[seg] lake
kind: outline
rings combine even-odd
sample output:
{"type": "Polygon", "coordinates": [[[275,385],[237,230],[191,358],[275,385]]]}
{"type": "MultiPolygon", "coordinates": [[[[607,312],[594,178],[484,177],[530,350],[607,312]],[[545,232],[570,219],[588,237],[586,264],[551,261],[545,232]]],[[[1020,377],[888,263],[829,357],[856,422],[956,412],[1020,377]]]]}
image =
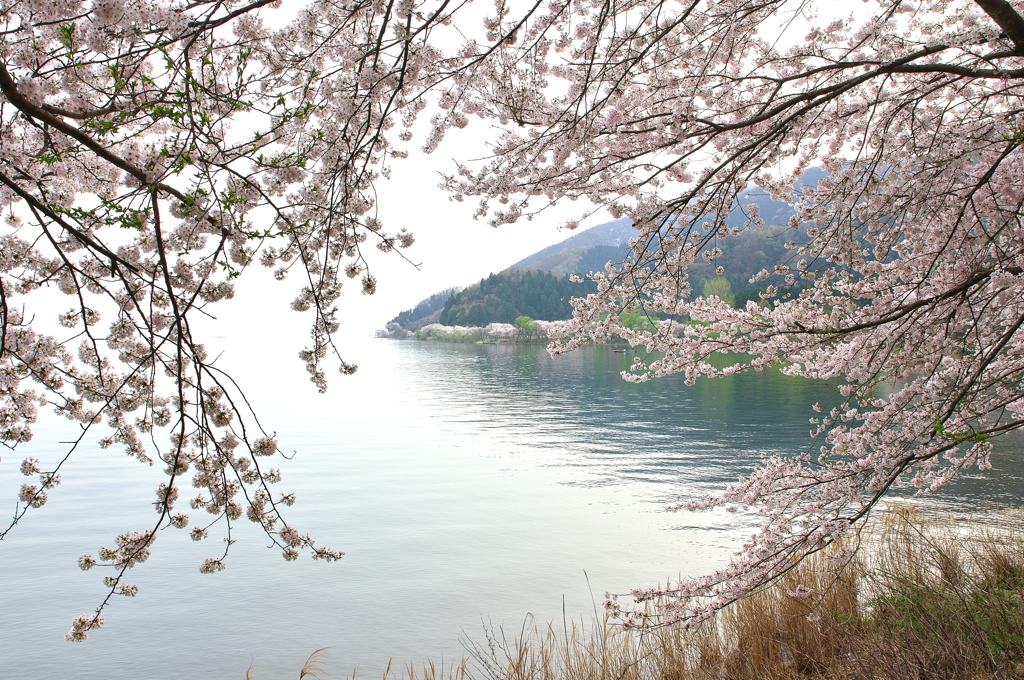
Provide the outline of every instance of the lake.
{"type": "MultiPolygon", "coordinates": [[[[316,395],[291,364],[280,366],[243,353],[229,366],[247,389],[265,426],[295,458],[282,462],[281,490],[297,492],[298,503],[286,514],[292,524],[347,555],[338,563],[285,562],[252,527],[239,525],[225,572],[200,575],[198,562],[221,551],[220,533],[197,545],[183,532],[163,531],[150,561],[134,570],[129,580],[141,588],[137,599],[119,599],[106,611],[106,626],[80,645],[62,641],[73,617],[92,610],[102,597],[102,573],[77,570],[77,558],[152,520],[155,472],[115,451],[88,445],[74,458],[46,507],[32,512],[0,547],[0,568],[4,576],[0,670],[3,677],[150,678],[243,678],[251,664],[253,679],[294,677],[311,651],[329,645],[326,667],[331,677],[378,677],[388,662],[456,661],[465,653],[459,639],[483,641],[485,625],[516,634],[530,613],[539,621],[592,619],[606,591],[621,592],[720,567],[753,527],[744,517],[722,513],[666,513],[662,507],[681,498],[713,492],[751,468],[761,455],[798,452],[813,446],[808,434],[812,403],[837,400],[829,386],[767,371],[686,386],[678,376],[637,385],[620,380],[632,356],[593,346],[553,361],[541,346],[441,344],[370,339],[350,350],[361,366],[356,376],[335,379],[328,395],[316,395]]],[[[993,471],[960,481],[936,501],[954,510],[970,508],[981,500],[997,505],[1019,504],[1024,496],[1021,438],[1002,440],[993,471]]],[[[44,416],[31,445],[2,457],[0,497],[11,504],[23,479],[15,468],[26,454],[52,460],[70,429],[55,417],[44,416]]]]}

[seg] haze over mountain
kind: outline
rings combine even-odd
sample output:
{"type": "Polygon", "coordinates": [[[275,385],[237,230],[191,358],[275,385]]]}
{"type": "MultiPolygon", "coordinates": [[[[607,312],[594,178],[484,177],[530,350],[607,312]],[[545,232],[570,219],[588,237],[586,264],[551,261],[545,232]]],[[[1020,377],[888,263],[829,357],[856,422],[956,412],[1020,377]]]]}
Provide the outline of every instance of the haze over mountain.
{"type": "Polygon", "coordinates": [[[584,273],[597,270],[602,270],[607,262],[622,262],[629,254],[628,240],[636,235],[629,218],[621,218],[577,233],[563,241],[543,249],[510,266],[509,269],[535,269],[561,275],[584,273]]]}

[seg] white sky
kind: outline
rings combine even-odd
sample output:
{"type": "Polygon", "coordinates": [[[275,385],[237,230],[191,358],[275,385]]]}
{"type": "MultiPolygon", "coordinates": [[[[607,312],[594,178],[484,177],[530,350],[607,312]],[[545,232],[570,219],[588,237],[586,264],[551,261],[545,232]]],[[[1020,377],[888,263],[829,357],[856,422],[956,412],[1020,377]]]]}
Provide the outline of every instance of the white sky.
{"type": "MultiPolygon", "coordinates": [[[[500,130],[475,120],[466,129],[450,131],[436,152],[429,155],[419,150],[429,130],[429,111],[416,123],[417,138],[396,148],[409,150],[409,158],[390,161],[391,178],[374,183],[378,201],[376,209],[385,233],[394,234],[404,227],[416,237],[412,247],[387,254],[379,252],[368,239],[364,253],[378,282],[378,292],[372,296],[362,295],[359,279],[347,280],[338,303],[348,321],[343,334],[370,335],[403,310],[409,309],[427,297],[448,287],[469,285],[492,272],[498,272],[541,249],[578,233],[557,228],[569,219],[579,219],[594,206],[588,202],[566,202],[528,221],[524,218],[517,224],[493,228],[485,220],[472,217],[478,205],[475,199],[453,202],[440,186],[442,173],[454,174],[457,159],[464,162],[488,157],[487,141],[496,139],[500,130]],[[402,254],[419,268],[403,259],[402,254]]],[[[274,285],[267,272],[247,271],[238,284],[240,302],[264,304],[266,296],[277,297],[299,285],[300,272],[294,271],[295,285],[274,285]],[[267,283],[256,285],[259,301],[246,302],[245,288],[262,277],[267,283]]],[[[581,230],[613,219],[603,212],[582,222],[581,230]]],[[[286,294],[285,305],[292,298],[286,294]]]]}
{"type": "MultiPolygon", "coordinates": [[[[478,204],[471,201],[453,202],[439,186],[439,170],[450,171],[454,166],[453,157],[471,158],[482,156],[483,149],[478,141],[468,148],[456,137],[432,155],[418,154],[395,166],[392,179],[378,188],[380,198],[379,213],[387,231],[394,231],[405,225],[416,237],[416,243],[404,253],[420,266],[419,271],[394,256],[377,258],[378,264],[374,270],[378,275],[380,287],[376,295],[363,301],[346,301],[363,316],[380,318],[382,323],[431,294],[450,286],[471,284],[490,273],[499,271],[545,247],[570,237],[575,233],[558,229],[558,225],[569,219],[579,218],[591,205],[567,202],[530,221],[522,220],[516,224],[493,228],[485,221],[472,218],[478,204]]],[[[583,228],[610,221],[611,216],[603,215],[586,221],[583,228]]]]}
{"type": "MultiPolygon", "coordinates": [[[[531,220],[492,229],[485,220],[474,220],[475,202],[454,203],[440,187],[440,171],[454,168],[453,158],[472,159],[486,154],[480,131],[464,135],[453,135],[431,156],[414,150],[406,160],[393,163],[391,180],[378,183],[378,215],[389,234],[405,227],[417,238],[413,246],[401,252],[420,267],[415,267],[395,253],[384,254],[371,247],[367,252],[373,274],[378,278],[378,292],[372,296],[362,295],[359,279],[346,280],[338,303],[342,327],[335,337],[347,361],[360,364],[359,352],[346,351],[346,346],[355,347],[403,310],[409,309],[425,298],[448,287],[471,285],[492,272],[497,272],[547,246],[579,233],[557,229],[565,220],[580,218],[592,205],[570,201],[531,220]]],[[[260,355],[276,364],[278,355],[298,371],[302,370],[296,355],[307,341],[312,315],[292,311],[289,305],[302,281],[298,270],[282,283],[274,281],[267,270],[255,263],[237,282],[235,299],[207,307],[217,319],[206,331],[211,351],[225,350],[227,359],[260,355]],[[259,350],[244,338],[258,339],[259,350]]],[[[612,220],[602,213],[583,222],[580,230],[612,220]]]]}

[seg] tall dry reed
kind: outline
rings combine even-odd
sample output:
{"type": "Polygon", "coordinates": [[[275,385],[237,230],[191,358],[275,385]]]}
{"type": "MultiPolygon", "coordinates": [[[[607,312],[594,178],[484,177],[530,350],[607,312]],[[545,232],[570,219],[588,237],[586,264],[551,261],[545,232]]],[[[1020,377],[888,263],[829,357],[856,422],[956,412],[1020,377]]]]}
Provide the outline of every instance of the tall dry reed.
{"type": "Polygon", "coordinates": [[[418,672],[411,666],[398,675],[410,680],[996,680],[1024,677],[1024,514],[990,513],[964,521],[926,517],[910,508],[893,509],[851,539],[851,555],[842,559],[808,558],[770,586],[730,606],[715,619],[688,631],[671,627],[626,631],[609,621],[538,626],[528,623],[510,635],[500,628],[486,631],[482,641],[469,645],[470,661],[441,668],[428,663],[418,672]]]}

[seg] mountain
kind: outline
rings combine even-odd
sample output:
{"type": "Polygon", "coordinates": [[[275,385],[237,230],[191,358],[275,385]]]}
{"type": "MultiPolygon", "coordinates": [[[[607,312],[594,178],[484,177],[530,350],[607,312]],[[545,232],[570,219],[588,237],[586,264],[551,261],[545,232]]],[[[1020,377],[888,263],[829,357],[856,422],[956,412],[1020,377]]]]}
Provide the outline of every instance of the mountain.
{"type": "Polygon", "coordinates": [[[593,283],[575,284],[567,280],[567,275],[602,270],[607,262],[621,263],[630,254],[628,239],[636,234],[629,219],[620,219],[581,231],[559,243],[548,247],[461,291],[455,287],[438,293],[422,301],[410,310],[403,311],[390,321],[387,328],[399,327],[413,332],[430,323],[438,322],[449,325],[484,325],[492,321],[509,323],[521,315],[547,320],[570,317],[572,312],[568,298],[593,292],[593,283]]]}
{"type": "MultiPolygon", "coordinates": [[[[571,316],[568,298],[591,291],[571,286],[566,276],[603,270],[607,262],[618,264],[630,257],[629,239],[637,236],[630,219],[622,218],[581,231],[558,243],[543,249],[513,264],[507,269],[461,291],[450,289],[434,295],[394,318],[391,323],[412,331],[435,321],[449,325],[484,325],[492,321],[509,322],[520,314],[550,321],[571,316]]],[[[744,228],[738,235],[719,239],[716,244],[723,254],[712,264],[699,260],[689,270],[692,289],[699,295],[708,280],[717,278],[716,267],[721,266],[738,300],[758,299],[758,294],[768,283],[780,283],[781,277],[774,275],[756,287],[748,282],[759,271],[790,258],[784,243],[796,236],[788,225],[795,213],[791,205],[771,199],[763,189],[751,186],[741,194],[727,222],[728,226],[742,228],[747,223],[750,205],[757,205],[765,227],[761,229],[744,228]]],[[[816,185],[827,173],[812,167],[797,184],[797,188],[816,185]]]]}
{"type": "MultiPolygon", "coordinates": [[[[603,270],[606,262],[621,263],[630,255],[629,240],[637,235],[629,218],[622,218],[582,231],[554,245],[548,247],[510,266],[510,269],[531,269],[550,272],[557,275],[578,274],[603,270]]],[[[774,238],[780,231],[774,228],[787,226],[794,213],[792,206],[784,202],[771,199],[763,189],[752,187],[742,193],[727,222],[729,227],[743,227],[748,220],[749,207],[755,204],[769,232],[761,233],[755,230],[745,230],[740,238],[774,238]]],[[[821,169],[813,168],[806,173],[797,186],[814,186],[826,174],[821,169]]],[[[754,271],[758,271],[768,263],[763,262],[754,271]]]]}
{"type": "Polygon", "coordinates": [[[548,247],[512,265],[507,269],[461,291],[453,288],[437,293],[422,301],[413,309],[404,311],[391,320],[387,328],[399,327],[414,331],[429,323],[438,322],[448,325],[465,325],[471,319],[475,322],[488,319],[483,325],[492,321],[510,322],[521,315],[548,320],[572,316],[568,298],[592,292],[593,284],[571,284],[565,275],[602,270],[607,262],[622,262],[630,253],[628,239],[636,234],[629,219],[620,219],[581,231],[559,243],[548,247]]]}
{"type": "Polygon", "coordinates": [[[629,254],[628,240],[636,235],[630,219],[623,218],[584,230],[558,243],[548,247],[512,265],[509,269],[536,269],[562,275],[581,273],[603,269],[607,261],[620,262],[629,254]]]}

